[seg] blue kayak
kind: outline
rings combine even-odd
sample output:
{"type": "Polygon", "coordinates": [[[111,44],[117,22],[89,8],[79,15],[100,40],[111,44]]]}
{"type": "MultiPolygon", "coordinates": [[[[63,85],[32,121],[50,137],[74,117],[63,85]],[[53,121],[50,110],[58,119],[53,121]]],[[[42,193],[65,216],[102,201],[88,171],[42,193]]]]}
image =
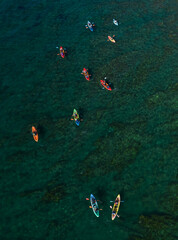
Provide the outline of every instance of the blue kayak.
{"type": "Polygon", "coordinates": [[[97,218],[98,216],[99,218],[99,209],[97,201],[93,194],[91,194],[90,197],[90,201],[93,211],[97,218]]]}
{"type": "Polygon", "coordinates": [[[89,21],[88,20],[86,27],[87,28],[91,29],[89,30],[93,32],[93,24],[89,21]]]}
{"type": "Polygon", "coordinates": [[[80,125],[80,121],[78,120],[79,119],[75,120],[76,125],[79,126],[80,125]]]}

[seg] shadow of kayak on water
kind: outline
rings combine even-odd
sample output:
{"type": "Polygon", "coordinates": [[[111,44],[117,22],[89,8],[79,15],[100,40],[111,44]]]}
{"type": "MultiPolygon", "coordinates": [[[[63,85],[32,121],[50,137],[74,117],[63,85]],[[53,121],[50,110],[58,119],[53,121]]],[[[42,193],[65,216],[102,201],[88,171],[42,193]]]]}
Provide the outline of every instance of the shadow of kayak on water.
{"type": "Polygon", "coordinates": [[[82,108],[80,106],[78,111],[81,121],[83,121],[84,116],[85,112],[86,111],[82,108]]]}

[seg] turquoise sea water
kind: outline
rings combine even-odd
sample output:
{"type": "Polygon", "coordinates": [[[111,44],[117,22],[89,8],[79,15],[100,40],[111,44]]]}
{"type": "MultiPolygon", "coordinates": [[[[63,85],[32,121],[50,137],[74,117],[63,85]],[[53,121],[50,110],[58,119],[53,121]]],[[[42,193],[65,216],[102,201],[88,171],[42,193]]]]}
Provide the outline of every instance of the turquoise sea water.
{"type": "Polygon", "coordinates": [[[0,239],[26,240],[35,239],[86,240],[90,239],[151,240],[177,239],[176,222],[178,205],[177,190],[177,168],[176,164],[177,152],[176,140],[177,126],[176,109],[177,105],[176,60],[176,1],[153,0],[149,1],[95,1],[65,0],[60,1],[32,0],[1,0],[0,5],[0,20],[1,24],[0,47],[1,56],[0,109],[1,137],[0,141],[1,155],[1,179],[0,186],[1,212],[0,239]],[[118,193],[125,202],[120,205],[119,217],[112,221],[111,216],[110,201],[115,199],[118,193]],[[100,217],[96,218],[85,199],[92,193],[100,201],[100,217]],[[78,110],[83,120],[78,128],[70,119],[74,108],[78,110]],[[106,76],[113,85],[112,93],[102,88],[99,81],[106,76]],[[67,47],[68,55],[64,60],[58,56],[56,46],[67,47]],[[39,134],[39,143],[34,142],[30,131],[32,124],[37,127],[39,134]],[[89,83],[80,73],[84,67],[88,68],[93,77],[89,83]],[[96,26],[95,31],[91,32],[84,27],[88,20],[95,22],[96,26]],[[115,34],[116,44],[107,41],[107,36],[115,34]],[[117,28],[112,22],[113,17],[121,22],[117,28]]]}

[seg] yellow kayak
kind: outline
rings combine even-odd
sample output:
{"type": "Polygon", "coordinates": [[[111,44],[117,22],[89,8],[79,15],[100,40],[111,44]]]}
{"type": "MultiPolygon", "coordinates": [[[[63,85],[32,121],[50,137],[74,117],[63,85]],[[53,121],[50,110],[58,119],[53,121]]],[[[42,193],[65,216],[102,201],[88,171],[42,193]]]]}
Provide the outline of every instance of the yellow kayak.
{"type": "Polygon", "coordinates": [[[108,36],[108,38],[111,42],[115,43],[116,42],[115,39],[110,36],[108,36]]]}
{"type": "Polygon", "coordinates": [[[113,221],[117,215],[120,205],[121,197],[120,199],[120,195],[119,193],[114,203],[112,210],[112,214],[111,217],[113,221]]]}

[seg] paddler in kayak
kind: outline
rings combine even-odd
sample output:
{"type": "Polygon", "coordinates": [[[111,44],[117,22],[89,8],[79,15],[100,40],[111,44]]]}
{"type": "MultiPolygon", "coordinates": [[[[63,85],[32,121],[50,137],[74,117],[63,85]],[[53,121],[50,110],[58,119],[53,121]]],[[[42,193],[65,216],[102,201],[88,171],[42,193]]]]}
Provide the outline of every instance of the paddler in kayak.
{"type": "Polygon", "coordinates": [[[89,69],[83,68],[83,70],[81,74],[83,74],[85,76],[86,80],[90,81],[88,80],[90,80],[90,76],[92,75],[89,75],[88,70],[89,69]]]}
{"type": "Polygon", "coordinates": [[[38,142],[38,134],[37,130],[33,125],[32,128],[32,135],[35,141],[38,142]]]}
{"type": "Polygon", "coordinates": [[[66,53],[67,53],[66,49],[64,49],[61,45],[59,49],[59,47],[55,47],[58,48],[60,53],[56,55],[61,55],[62,58],[64,58],[66,53]]]}
{"type": "Polygon", "coordinates": [[[36,131],[32,133],[33,136],[37,136],[37,131],[36,131]]]}
{"type": "Polygon", "coordinates": [[[65,54],[65,53],[64,49],[61,47],[60,48],[60,53],[63,58],[65,54]]]}
{"type": "Polygon", "coordinates": [[[71,120],[77,120],[78,119],[78,115],[75,113],[74,115],[73,113],[71,120]]]}
{"type": "Polygon", "coordinates": [[[111,91],[112,90],[110,85],[112,84],[108,82],[106,77],[105,76],[104,80],[100,80],[101,83],[106,89],[111,91]]]}
{"type": "Polygon", "coordinates": [[[71,120],[75,120],[76,125],[79,126],[80,124],[80,120],[81,122],[79,115],[79,113],[78,115],[76,108],[75,110],[74,108],[73,113],[71,120]]]}
{"type": "Polygon", "coordinates": [[[118,26],[118,21],[115,19],[113,19],[113,23],[117,26],[118,26]]]}
{"type": "Polygon", "coordinates": [[[108,89],[109,88],[109,84],[105,81],[105,85],[108,89]]]}
{"type": "Polygon", "coordinates": [[[94,196],[93,195],[92,193],[90,196],[90,199],[88,198],[86,198],[86,200],[90,200],[91,205],[91,206],[88,207],[91,208],[92,208],[94,213],[96,216],[97,217],[99,217],[99,211],[103,209],[99,209],[99,207],[97,201],[98,201],[100,200],[96,200],[94,196]]]}
{"type": "Polygon", "coordinates": [[[106,41],[110,41],[114,43],[117,41],[114,39],[115,35],[112,36],[114,37],[108,36],[108,40],[106,41]]]}
{"type": "Polygon", "coordinates": [[[115,200],[112,210],[112,212],[111,217],[113,221],[117,215],[119,208],[121,200],[120,195],[119,193],[115,200]]]}
{"type": "Polygon", "coordinates": [[[89,20],[87,23],[87,25],[85,25],[86,29],[89,28],[91,32],[92,31],[93,33],[93,26],[95,26],[95,24],[90,22],[89,20]]]}

